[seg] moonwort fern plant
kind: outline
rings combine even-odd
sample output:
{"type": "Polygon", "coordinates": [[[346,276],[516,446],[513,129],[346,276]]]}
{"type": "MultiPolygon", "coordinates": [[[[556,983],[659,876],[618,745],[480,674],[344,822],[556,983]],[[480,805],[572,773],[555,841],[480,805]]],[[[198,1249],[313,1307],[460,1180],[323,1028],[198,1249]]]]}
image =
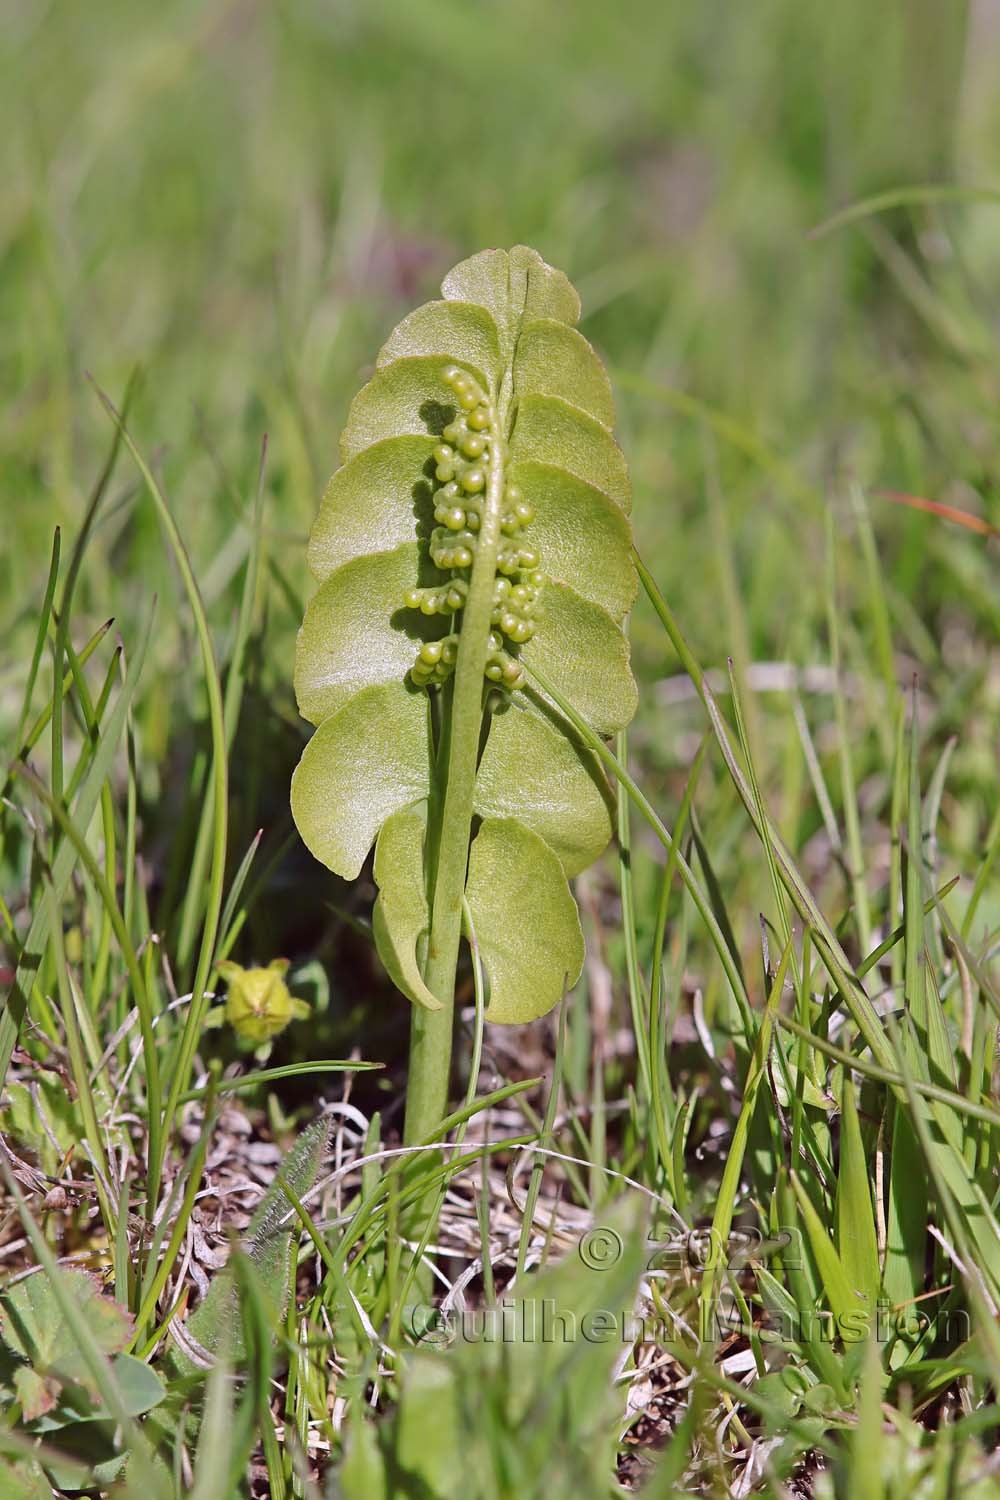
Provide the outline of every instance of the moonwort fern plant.
{"type": "Polygon", "coordinates": [[[609,381],[598,356],[576,328],[581,303],[569,280],[529,248],[485,251],[459,264],[443,279],[443,298],[420,307],[397,326],[381,350],[374,375],[353,401],[340,445],[341,465],[327,487],[307,551],[319,587],[309,604],[297,643],[295,682],[300,712],[317,727],[292,778],[292,808],[299,831],[316,858],[346,879],[356,877],[375,842],[373,928],[379,954],[394,983],[414,1004],[405,1135],[411,1144],[432,1134],[447,1108],[456,971],[463,934],[473,945],[486,977],[488,1021],[525,1023],[547,1012],[579,976],[585,952],[569,880],[596,860],[611,838],[613,802],[601,766],[538,685],[543,680],[604,737],[626,726],[637,702],[623,622],[635,596],[628,469],[611,431],[614,417],[609,381]]]}

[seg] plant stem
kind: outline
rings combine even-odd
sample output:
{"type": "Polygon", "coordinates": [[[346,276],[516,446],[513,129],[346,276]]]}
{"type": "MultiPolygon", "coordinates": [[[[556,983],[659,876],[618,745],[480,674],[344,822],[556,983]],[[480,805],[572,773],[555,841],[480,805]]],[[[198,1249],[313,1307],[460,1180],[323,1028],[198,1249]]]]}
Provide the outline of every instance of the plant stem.
{"type": "Polygon", "coordinates": [[[491,403],[489,460],[480,526],[466,603],[463,611],[454,679],[447,751],[446,781],[437,837],[437,857],[431,902],[431,919],[424,973],[426,985],[441,1003],[439,1012],[413,1007],[404,1141],[414,1145],[432,1135],[446,1113],[451,1066],[455,979],[460,942],[474,792],[483,714],[484,672],[487,660],[504,493],[505,444],[498,412],[491,403]]]}

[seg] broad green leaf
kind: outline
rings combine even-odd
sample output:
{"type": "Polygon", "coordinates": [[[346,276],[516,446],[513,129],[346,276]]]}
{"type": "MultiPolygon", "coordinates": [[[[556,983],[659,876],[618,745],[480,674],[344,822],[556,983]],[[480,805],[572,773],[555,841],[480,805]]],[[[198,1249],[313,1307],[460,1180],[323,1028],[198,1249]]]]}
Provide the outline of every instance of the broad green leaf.
{"type": "Polygon", "coordinates": [[[584,944],[576,907],[559,861],[542,839],[514,819],[485,819],[471,846],[466,892],[477,943],[490,985],[486,1019],[509,1024],[525,1023],[547,1013],[579,976],[584,960],[584,944]]]}
{"type": "MultiPolygon", "coordinates": [[[[125,1353],[114,1356],[112,1367],[125,1410],[131,1416],[142,1415],[156,1407],[166,1396],[165,1388],[156,1372],[147,1363],[125,1353]]],[[[92,1415],[111,1418],[111,1413],[102,1407],[92,1415]]]]}
{"type": "Polygon", "coordinates": [[[523,660],[537,670],[563,696],[568,699],[580,715],[598,734],[609,735],[624,727],[634,715],[638,693],[630,668],[627,642],[607,612],[598,605],[583,599],[564,584],[546,583],[541,592],[538,611],[545,623],[522,651],[523,660]]]}
{"type": "MultiPolygon", "coordinates": [[[[63,1316],[48,1274],[39,1272],[17,1283],[0,1301],[0,1336],[9,1349],[29,1363],[15,1371],[15,1383],[29,1421],[41,1416],[53,1409],[66,1382],[83,1386],[96,1402],[98,1393],[74,1333],[63,1316]]],[[[74,1270],[61,1273],[99,1349],[106,1354],[114,1354],[125,1346],[132,1332],[132,1318],[126,1310],[100,1293],[97,1282],[84,1272],[74,1270]]]]}
{"type": "Polygon", "coordinates": [[[516,245],[509,253],[501,250],[487,250],[465,260],[451,270],[441,284],[445,299],[479,303],[489,310],[508,350],[512,347],[524,317],[551,318],[574,325],[580,317],[580,302],[577,293],[564,273],[546,264],[533,249],[516,245]]]}
{"type": "MultiPolygon", "coordinates": [[[[166,1398],[166,1390],[155,1370],[151,1366],[129,1354],[119,1353],[111,1359],[111,1368],[123,1409],[130,1416],[141,1416],[152,1410],[166,1398]]],[[[42,1433],[77,1425],[83,1420],[90,1422],[112,1422],[115,1416],[104,1401],[96,1400],[83,1419],[78,1404],[65,1402],[54,1410],[49,1409],[36,1424],[35,1431],[42,1433]]]]}
{"type": "Polygon", "coordinates": [[[424,881],[424,849],[426,830],[426,806],[404,808],[387,819],[383,825],[376,846],[374,873],[379,892],[373,911],[373,931],[379,955],[391,979],[408,998],[431,1009],[440,1009],[440,1004],[423,982],[418,959],[418,944],[430,924],[424,881]]]}
{"type": "Polygon", "coordinates": [[[609,429],[614,423],[614,406],[609,379],[600,360],[587,340],[573,328],[554,319],[538,319],[525,324],[518,339],[513,369],[514,388],[519,399],[531,395],[548,395],[561,398],[588,413],[609,429]]]}
{"type": "Polygon", "coordinates": [[[345,463],[371,445],[400,435],[439,436],[459,411],[454,396],[442,379],[443,370],[450,364],[465,364],[460,359],[434,356],[400,358],[377,370],[374,376],[354,398],[340,444],[341,460],[345,463]]]}
{"type": "Polygon", "coordinates": [[[517,819],[541,837],[560,860],[567,875],[573,876],[593,863],[607,845],[612,833],[608,785],[596,757],[534,710],[519,707],[515,701],[506,712],[494,714],[476,782],[475,811],[484,817],[517,819]]]}
{"type": "Polygon", "coordinates": [[[436,439],[430,435],[389,438],[368,448],[337,470],[328,485],[309,540],[308,563],[319,583],[354,558],[396,549],[414,540],[415,525],[430,528],[432,511],[431,483],[426,473],[436,439]]]}
{"type": "Polygon", "coordinates": [[[336,714],[324,721],[306,748],[292,779],[292,809],[299,832],[316,858],[347,880],[356,878],[384,820],[400,808],[428,794],[427,707],[424,695],[399,683],[367,688],[336,714]]]}
{"type": "Polygon", "coordinates": [[[423,622],[419,612],[405,609],[405,592],[418,583],[419,553],[413,541],[392,552],[357,558],[332,574],[312,598],[301,629],[294,684],[300,713],[316,725],[336,712],[365,687],[402,682],[414,660],[421,637],[416,633],[423,622]]]}
{"type": "MultiPolygon", "coordinates": [[[[41,1369],[54,1370],[65,1360],[73,1358],[77,1351],[77,1341],[63,1318],[47,1274],[39,1272],[15,1284],[0,1300],[0,1335],[9,1348],[41,1369]]],[[[107,1354],[117,1352],[128,1342],[132,1325],[131,1315],[111,1299],[102,1295],[96,1280],[83,1271],[68,1270],[61,1272],[100,1349],[107,1354]]]]}
{"type": "Polygon", "coordinates": [[[29,1365],[20,1365],[13,1372],[13,1383],[17,1398],[21,1405],[24,1421],[33,1423],[56,1407],[62,1392],[62,1380],[49,1375],[41,1374],[29,1365]]]}
{"type": "Polygon", "coordinates": [[[622,509],[605,493],[555,465],[531,461],[514,464],[510,473],[536,511],[530,534],[545,562],[546,577],[569,586],[583,598],[600,605],[618,624],[634,602],[638,582],[631,558],[632,527],[622,509]]]}
{"type": "Polygon", "coordinates": [[[497,328],[489,312],[481,305],[456,301],[435,301],[424,305],[404,319],[392,332],[379,354],[377,364],[379,368],[399,358],[441,356],[446,362],[457,361],[478,373],[486,384],[494,387],[501,367],[502,358],[497,328]]]}
{"type": "Polygon", "coordinates": [[[37,1065],[32,1071],[31,1085],[19,1082],[8,1083],[5,1088],[5,1129],[12,1137],[38,1154],[47,1173],[55,1174],[60,1156],[84,1138],[82,1126],[72,1098],[60,1076],[37,1065]]]}
{"type": "Polygon", "coordinates": [[[528,460],[556,465],[604,491],[627,512],[631,510],[631,490],[624,455],[605,426],[565,400],[547,395],[531,395],[518,403],[516,423],[510,446],[511,461],[516,463],[528,460]]]}

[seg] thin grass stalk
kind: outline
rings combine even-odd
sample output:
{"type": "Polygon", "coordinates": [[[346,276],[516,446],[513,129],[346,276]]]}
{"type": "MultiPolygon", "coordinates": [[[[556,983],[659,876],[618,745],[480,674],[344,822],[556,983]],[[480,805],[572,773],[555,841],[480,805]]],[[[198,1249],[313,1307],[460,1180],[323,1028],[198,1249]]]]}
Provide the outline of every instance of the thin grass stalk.
{"type": "Polygon", "coordinates": [[[150,1160],[150,1202],[158,1199],[163,1167],[163,1143],[169,1139],[180,1096],[187,1086],[208,1002],[206,987],[214,953],[222,904],[227,842],[228,774],[222,696],[212,641],[199,590],[184,543],[157,480],[124,425],[124,419],[104,393],[96,386],[98,396],[120,433],[154,501],[162,525],[177,561],[195,622],[200,648],[208,700],[212,745],[212,859],[201,944],[192,989],[192,1000],[170,1069],[171,1080],[157,1153],[150,1160]]]}

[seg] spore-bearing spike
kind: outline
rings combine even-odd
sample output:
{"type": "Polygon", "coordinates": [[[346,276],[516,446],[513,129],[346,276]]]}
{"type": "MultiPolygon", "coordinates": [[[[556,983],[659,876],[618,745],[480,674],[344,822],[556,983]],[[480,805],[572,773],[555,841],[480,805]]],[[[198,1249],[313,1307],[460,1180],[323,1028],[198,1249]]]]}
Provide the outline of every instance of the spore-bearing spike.
{"type": "Polygon", "coordinates": [[[476,537],[471,531],[463,530],[455,532],[439,527],[432,532],[429,547],[431,557],[437,567],[442,570],[464,569],[472,567],[476,545],[476,537]]]}
{"type": "Polygon", "coordinates": [[[510,693],[523,686],[525,674],[522,665],[503,648],[490,653],[485,669],[485,676],[490,683],[503,687],[510,693]]]}
{"type": "MultiPolygon", "coordinates": [[[[448,365],[441,376],[454,395],[458,411],[444,429],[433,453],[435,478],[434,517],[437,524],[428,542],[431,559],[442,572],[459,572],[472,568],[482,525],[489,471],[492,416],[488,399],[474,376],[457,365],[448,365]]],[[[536,627],[533,619],[538,593],[539,554],[519,541],[521,530],[534,519],[534,510],[516,482],[506,481],[500,525],[502,541],[497,557],[491,616],[491,633],[485,673],[488,682],[499,692],[512,692],[523,685],[524,669],[507,648],[521,646],[532,638],[536,627]]],[[[406,606],[427,615],[456,614],[466,606],[469,585],[465,578],[458,578],[429,588],[413,588],[406,593],[406,606]]],[[[415,685],[440,685],[452,674],[457,657],[458,634],[422,646],[410,674],[415,685]]]]}
{"type": "Polygon", "coordinates": [[[419,610],[426,615],[431,615],[457,612],[465,606],[468,590],[468,583],[462,579],[455,579],[445,584],[424,588],[415,587],[407,591],[405,598],[406,608],[419,610]]]}
{"type": "Polygon", "coordinates": [[[410,674],[415,685],[420,686],[442,685],[453,673],[458,651],[458,635],[452,634],[440,640],[426,643],[420,648],[410,674]]]}

